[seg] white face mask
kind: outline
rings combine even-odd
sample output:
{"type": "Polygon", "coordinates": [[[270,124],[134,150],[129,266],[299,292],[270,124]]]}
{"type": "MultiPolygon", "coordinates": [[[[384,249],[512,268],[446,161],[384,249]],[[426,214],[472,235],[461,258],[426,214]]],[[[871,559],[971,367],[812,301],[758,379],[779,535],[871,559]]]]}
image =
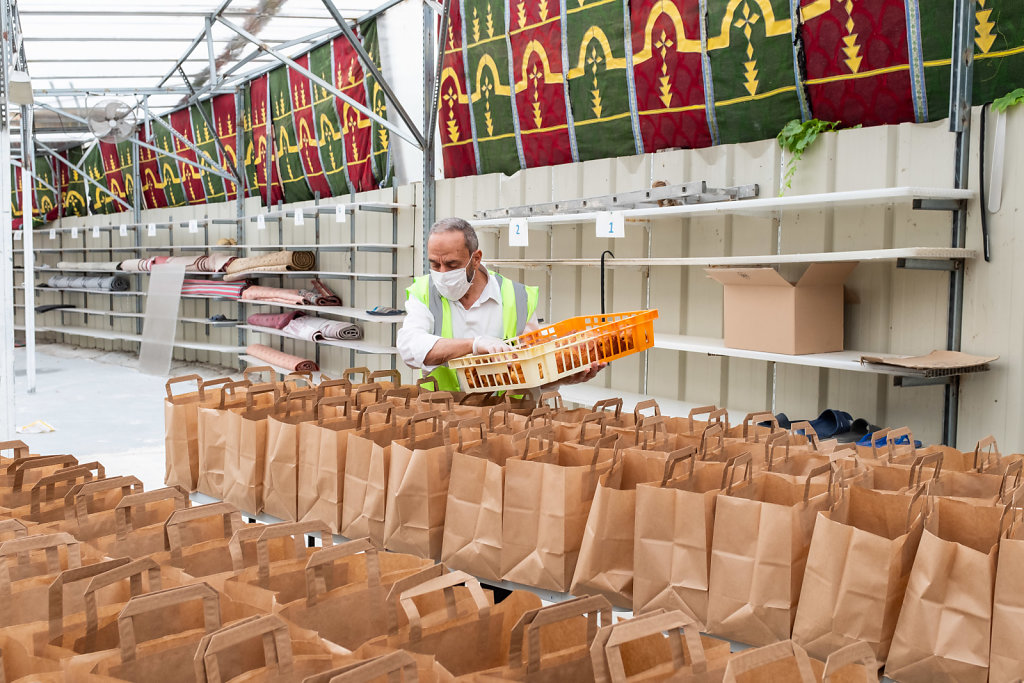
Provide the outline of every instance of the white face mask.
{"type": "Polygon", "coordinates": [[[451,301],[459,301],[468,291],[471,285],[472,280],[468,275],[466,270],[461,269],[451,270],[443,273],[432,269],[430,273],[433,284],[441,295],[451,301]]]}

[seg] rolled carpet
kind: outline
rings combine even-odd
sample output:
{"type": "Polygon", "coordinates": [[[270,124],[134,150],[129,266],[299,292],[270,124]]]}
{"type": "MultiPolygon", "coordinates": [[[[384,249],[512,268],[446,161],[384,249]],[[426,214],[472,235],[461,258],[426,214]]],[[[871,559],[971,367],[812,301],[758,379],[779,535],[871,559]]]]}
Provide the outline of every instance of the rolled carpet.
{"type": "Polygon", "coordinates": [[[318,365],[313,361],[279,351],[261,344],[251,344],[247,346],[246,353],[254,357],[276,366],[286,368],[293,372],[300,371],[319,371],[318,365]]]}
{"type": "Polygon", "coordinates": [[[47,287],[62,289],[85,289],[119,291],[127,291],[130,283],[126,277],[119,275],[106,277],[88,277],[54,276],[47,281],[47,287]]]}
{"type": "Polygon", "coordinates": [[[320,306],[342,306],[342,300],[319,279],[315,277],[311,283],[312,289],[303,289],[299,290],[300,294],[309,305],[320,306]]]}
{"type": "Polygon", "coordinates": [[[315,253],[311,251],[279,251],[252,257],[238,258],[228,264],[225,270],[227,274],[224,279],[229,281],[239,279],[249,273],[264,272],[305,271],[314,269],[316,261],[315,253]]]}
{"type": "Polygon", "coordinates": [[[150,272],[155,260],[152,256],[151,258],[139,259],[131,259],[125,260],[120,263],[120,270],[128,272],[150,272]]]}
{"type": "Polygon", "coordinates": [[[218,253],[213,254],[203,255],[197,258],[193,266],[194,270],[205,272],[218,272],[223,271],[228,264],[236,258],[228,254],[218,253]]]}
{"type": "Polygon", "coordinates": [[[72,271],[95,272],[105,272],[114,271],[119,270],[120,262],[86,262],[64,261],[59,261],[55,267],[60,270],[72,271]]]}
{"type": "Polygon", "coordinates": [[[302,316],[292,320],[283,328],[283,332],[299,338],[316,341],[329,340],[357,340],[362,338],[362,330],[356,324],[323,319],[313,316],[302,316]]]}
{"type": "Polygon", "coordinates": [[[298,310],[277,314],[252,314],[247,319],[247,323],[251,325],[282,330],[297,316],[302,315],[298,310]]]}

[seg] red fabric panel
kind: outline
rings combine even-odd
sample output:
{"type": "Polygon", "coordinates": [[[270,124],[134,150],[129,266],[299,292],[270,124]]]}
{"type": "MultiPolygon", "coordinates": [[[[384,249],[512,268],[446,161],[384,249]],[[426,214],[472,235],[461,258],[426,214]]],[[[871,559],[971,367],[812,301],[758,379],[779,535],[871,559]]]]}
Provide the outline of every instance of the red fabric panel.
{"type": "MultiPolygon", "coordinates": [[[[177,161],[183,188],[185,192],[186,199],[190,205],[205,203],[205,191],[199,169],[181,161],[177,161]]],[[[171,126],[183,137],[194,144],[194,140],[190,109],[186,108],[172,113],[170,117],[171,126]]],[[[182,158],[197,162],[197,156],[194,150],[185,145],[180,139],[175,138],[175,153],[182,158]]]]}
{"type": "MultiPolygon", "coordinates": [[[[354,191],[363,191],[377,189],[378,185],[374,177],[371,160],[371,120],[342,99],[335,98],[336,104],[345,142],[345,151],[348,177],[354,191]]],[[[364,72],[359,58],[354,49],[344,36],[340,36],[333,41],[335,82],[336,87],[359,104],[366,106],[366,94],[364,84],[364,72]]]]}
{"type": "Polygon", "coordinates": [[[461,0],[453,0],[450,6],[449,24],[447,34],[439,39],[445,50],[440,78],[438,122],[445,177],[450,178],[478,174],[472,138],[471,117],[468,97],[465,91],[465,64],[462,52],[461,11],[461,0]]]}

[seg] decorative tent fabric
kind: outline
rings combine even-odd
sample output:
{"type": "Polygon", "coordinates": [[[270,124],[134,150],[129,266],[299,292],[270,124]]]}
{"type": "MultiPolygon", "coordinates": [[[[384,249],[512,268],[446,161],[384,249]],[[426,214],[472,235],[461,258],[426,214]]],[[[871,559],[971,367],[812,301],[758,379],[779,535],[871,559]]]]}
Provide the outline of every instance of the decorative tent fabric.
{"type": "Polygon", "coordinates": [[[266,362],[272,365],[285,368],[293,372],[302,371],[318,371],[319,367],[314,361],[306,359],[283,352],[261,344],[249,344],[246,349],[247,354],[266,362]]]}

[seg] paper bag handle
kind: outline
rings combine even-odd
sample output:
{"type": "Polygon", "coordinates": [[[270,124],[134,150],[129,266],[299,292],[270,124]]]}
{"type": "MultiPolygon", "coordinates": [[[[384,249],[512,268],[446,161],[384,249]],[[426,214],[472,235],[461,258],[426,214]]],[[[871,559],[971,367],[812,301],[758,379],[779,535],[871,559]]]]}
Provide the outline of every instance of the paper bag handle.
{"type": "Polygon", "coordinates": [[[219,410],[225,410],[229,408],[244,405],[244,397],[236,397],[236,390],[242,388],[247,388],[253,386],[251,382],[247,380],[231,382],[225,384],[221,391],[220,398],[217,408],[219,410]],[[227,405],[230,399],[232,405],[227,405]]]}
{"type": "Polygon", "coordinates": [[[669,480],[674,478],[676,467],[682,462],[689,459],[689,470],[686,476],[688,478],[692,477],[694,471],[696,456],[696,447],[691,445],[671,452],[667,455],[661,485],[663,487],[667,486],[669,480]]]}
{"type": "Polygon", "coordinates": [[[462,571],[453,571],[440,577],[429,580],[400,593],[399,601],[407,617],[409,624],[409,638],[413,643],[422,639],[422,625],[421,616],[413,598],[444,590],[447,611],[450,618],[455,618],[457,606],[454,591],[454,587],[461,584],[465,584],[473,600],[478,616],[482,618],[487,615],[491,606],[478,580],[462,571]]]}
{"type": "Polygon", "coordinates": [[[771,423],[769,433],[774,433],[779,427],[778,421],[773,413],[766,411],[761,411],[747,414],[744,419],[742,425],[742,438],[747,441],[752,434],[754,443],[759,442],[759,435],[756,427],[756,423],[767,421],[771,423]]]}
{"type": "Polygon", "coordinates": [[[358,385],[352,393],[354,403],[357,409],[380,403],[383,397],[383,389],[380,384],[374,383],[358,385]],[[372,394],[372,396],[364,401],[363,394],[372,394]]]}
{"type": "Polygon", "coordinates": [[[600,400],[595,403],[592,408],[592,412],[608,412],[610,408],[614,410],[614,415],[613,419],[620,420],[623,407],[623,398],[616,398],[609,398],[600,400]]]}
{"type": "Polygon", "coordinates": [[[260,394],[269,393],[273,394],[272,405],[276,404],[280,398],[281,394],[279,385],[275,383],[264,383],[266,384],[253,385],[249,387],[246,393],[245,400],[246,411],[253,411],[255,408],[253,397],[260,394]]]}
{"type": "Polygon", "coordinates": [[[587,618],[587,644],[592,643],[601,625],[611,624],[611,604],[602,595],[581,597],[525,612],[512,630],[510,644],[509,663],[513,671],[521,672],[523,665],[523,648],[525,635],[528,652],[526,667],[526,674],[536,674],[541,668],[541,648],[540,629],[544,626],[584,616],[587,618]]]}
{"type": "Polygon", "coordinates": [[[125,496],[135,493],[141,493],[143,489],[142,481],[133,476],[118,476],[88,482],[77,485],[70,490],[64,495],[65,507],[65,520],[70,521],[76,519],[81,523],[89,517],[88,500],[95,495],[110,491],[120,490],[122,501],[125,496]]]}
{"type": "Polygon", "coordinates": [[[143,594],[142,580],[144,575],[148,577],[149,588],[148,592],[153,592],[161,590],[161,568],[151,557],[137,559],[94,576],[87,585],[83,596],[86,619],[86,648],[92,648],[99,628],[99,623],[96,599],[96,593],[103,588],[127,579],[129,583],[130,595],[134,597],[143,594]]]}
{"type": "Polygon", "coordinates": [[[188,382],[196,382],[197,388],[197,392],[202,385],[202,377],[197,374],[190,374],[173,378],[168,380],[165,384],[165,388],[167,399],[173,401],[175,396],[172,390],[172,385],[188,382]]]}
{"type": "Polygon", "coordinates": [[[1024,487],[1018,487],[1011,492],[1004,503],[1000,519],[1000,537],[1009,532],[1013,527],[1013,523],[1022,513],[1021,506],[1024,499],[1024,487]]]}
{"type": "Polygon", "coordinates": [[[801,683],[816,683],[816,679],[812,670],[809,657],[804,649],[791,640],[786,640],[763,647],[744,651],[733,655],[727,664],[723,683],[736,683],[737,676],[751,671],[757,668],[792,656],[796,661],[801,683]]]}
{"type": "Polygon", "coordinates": [[[324,379],[316,386],[317,398],[322,399],[326,396],[327,390],[336,387],[340,387],[344,388],[344,395],[351,395],[352,391],[352,383],[345,379],[324,379]]]}
{"type": "MultiPolygon", "coordinates": [[[[48,575],[60,573],[59,548],[66,548],[69,569],[81,567],[81,551],[79,541],[70,534],[65,532],[57,532],[49,534],[34,536],[24,536],[0,543],[0,560],[12,555],[17,555],[19,564],[25,564],[30,562],[30,552],[43,550],[46,559],[48,575]]],[[[9,579],[6,583],[4,594],[9,593],[10,589],[9,579]]],[[[0,564],[6,572],[7,566],[5,561],[0,564]]]]}
{"type": "Polygon", "coordinates": [[[667,427],[666,418],[661,414],[638,418],[634,430],[634,442],[644,450],[647,450],[657,444],[657,438],[659,427],[667,436],[667,427]],[[641,441],[641,434],[644,434],[641,441]]]}
{"type": "Polygon", "coordinates": [[[12,451],[12,460],[30,457],[29,447],[22,440],[10,440],[8,441],[0,441],[0,452],[9,450],[12,451]]]}
{"type": "Polygon", "coordinates": [[[396,369],[383,369],[371,372],[368,377],[368,381],[373,382],[379,379],[383,379],[388,378],[396,388],[402,386],[401,373],[396,369]]]}
{"type": "Polygon", "coordinates": [[[410,407],[414,393],[413,388],[408,386],[402,386],[391,389],[384,392],[383,399],[396,398],[403,400],[403,407],[410,407]]]}
{"type": "MultiPolygon", "coordinates": [[[[207,683],[222,683],[217,656],[219,652],[229,650],[246,641],[259,638],[262,642],[266,667],[274,669],[277,676],[285,677],[291,674],[293,662],[291,641],[286,623],[280,616],[270,614],[235,623],[221,629],[210,635],[205,652],[202,652],[202,666],[205,670],[205,679],[207,683]]],[[[197,674],[199,667],[197,661],[197,674]]]]}
{"type": "Polygon", "coordinates": [[[304,389],[296,389],[280,395],[275,401],[274,407],[274,411],[279,417],[283,411],[283,417],[289,417],[297,410],[311,411],[316,402],[316,391],[311,387],[304,389]],[[297,403],[302,405],[297,409],[295,405],[297,403]]]}
{"type": "MultiPolygon", "coordinates": [[[[689,432],[692,433],[694,426],[694,418],[699,415],[715,413],[718,409],[715,405],[708,405],[694,408],[689,411],[687,419],[689,432]]],[[[708,418],[707,423],[712,421],[710,417],[708,418]]]]}
{"type": "Polygon", "coordinates": [[[258,568],[258,579],[262,586],[268,585],[270,578],[270,565],[269,540],[290,536],[294,537],[296,552],[300,555],[305,552],[305,535],[314,532],[319,532],[324,547],[330,547],[333,543],[333,535],[325,522],[318,520],[272,524],[265,526],[256,541],[258,568]]]}
{"type": "Polygon", "coordinates": [[[564,411],[564,401],[559,391],[548,391],[543,393],[542,393],[538,404],[538,408],[548,407],[553,413],[560,413],[564,411]]]}
{"type": "Polygon", "coordinates": [[[977,442],[974,452],[974,456],[972,470],[979,472],[983,472],[993,460],[998,458],[998,447],[994,436],[988,435],[977,442]],[[984,463],[981,459],[984,452],[984,463]]]}
{"type": "Polygon", "coordinates": [[[431,410],[424,412],[415,414],[410,420],[407,427],[410,443],[410,448],[415,449],[418,441],[436,434],[441,434],[443,440],[446,444],[448,440],[447,430],[442,430],[441,425],[441,412],[438,410],[431,410]],[[418,433],[417,430],[418,423],[429,421],[433,424],[429,432],[422,433],[418,433]]]}
{"type": "Polygon", "coordinates": [[[850,664],[861,663],[870,673],[866,676],[865,681],[876,681],[879,664],[870,645],[862,641],[857,641],[843,647],[830,654],[826,660],[821,683],[827,683],[831,677],[850,664]]]}
{"type": "Polygon", "coordinates": [[[522,446],[522,453],[519,457],[524,460],[535,460],[539,458],[545,458],[553,454],[555,445],[554,435],[551,427],[546,426],[544,427],[535,427],[525,431],[521,440],[522,446]],[[531,440],[536,440],[538,446],[531,456],[530,445],[531,440]]]}
{"type": "Polygon", "coordinates": [[[720,421],[709,422],[702,432],[699,443],[698,452],[702,459],[706,459],[711,448],[709,444],[712,439],[717,439],[717,449],[724,450],[725,427],[720,421]]]}
{"type": "Polygon", "coordinates": [[[783,463],[788,463],[790,459],[790,446],[789,433],[783,430],[775,432],[767,437],[765,443],[765,465],[767,471],[773,471],[775,466],[775,452],[777,448],[785,447],[783,463]]]}
{"type": "Polygon", "coordinates": [[[354,367],[345,369],[342,374],[342,378],[350,381],[354,385],[367,383],[370,372],[369,368],[364,366],[354,367]],[[358,383],[353,381],[353,377],[358,376],[362,379],[358,383]]]}
{"type": "Polygon", "coordinates": [[[172,566],[180,566],[182,562],[182,554],[181,527],[195,521],[219,516],[223,518],[224,539],[231,539],[236,531],[242,527],[242,520],[239,510],[233,504],[221,502],[173,511],[164,524],[166,546],[170,553],[172,566]]]}
{"type": "Polygon", "coordinates": [[[203,604],[204,632],[211,633],[221,628],[221,617],[218,593],[206,583],[198,583],[184,586],[171,588],[130,598],[118,617],[117,622],[120,644],[121,662],[130,662],[136,660],[137,646],[134,618],[139,615],[153,612],[200,599],[203,604]]]}
{"type": "MultiPolygon", "coordinates": [[[[673,631],[685,641],[691,660],[690,669],[693,674],[706,673],[707,663],[697,624],[688,616],[679,610],[639,617],[613,625],[604,649],[610,679],[614,683],[621,683],[627,680],[621,649],[623,644],[664,632],[673,631]]],[[[669,641],[675,671],[682,670],[686,665],[680,638],[670,636],[669,641]]]]}
{"type": "Polygon", "coordinates": [[[460,421],[455,425],[458,435],[458,448],[459,452],[463,452],[464,448],[464,430],[470,430],[477,429],[479,434],[479,440],[486,443],[487,439],[487,433],[485,429],[486,424],[483,418],[479,417],[472,417],[460,421]]]}
{"type": "Polygon", "coordinates": [[[62,455],[55,455],[32,457],[24,459],[17,459],[8,465],[7,474],[13,475],[12,490],[20,492],[23,486],[26,471],[55,465],[60,465],[64,468],[77,465],[79,461],[74,456],[67,454],[62,455]]]}
{"type": "Polygon", "coordinates": [[[1002,476],[998,495],[998,499],[1002,501],[1008,493],[1020,487],[1022,475],[1022,467],[1024,467],[1024,460],[1018,458],[1010,463],[1006,468],[1002,476]],[[1011,476],[1013,477],[1013,485],[1008,487],[1008,483],[1011,476]]]}
{"type": "Polygon", "coordinates": [[[323,425],[325,418],[321,413],[321,407],[343,406],[342,417],[350,417],[352,408],[352,397],[348,395],[340,396],[322,398],[315,403],[314,408],[314,418],[319,425],[323,425]]]}
{"type": "Polygon", "coordinates": [[[723,472],[721,487],[727,495],[730,495],[736,483],[735,478],[735,473],[740,466],[744,466],[744,474],[741,481],[749,484],[752,480],[752,455],[749,450],[744,452],[729,459],[723,472]]]}
{"type": "Polygon", "coordinates": [[[56,495],[56,484],[63,482],[74,482],[81,478],[83,483],[92,481],[96,472],[96,478],[103,479],[105,475],[105,469],[98,461],[64,468],[53,474],[42,477],[36,482],[31,491],[30,506],[30,513],[34,518],[40,514],[42,502],[54,502],[56,495]]]}
{"type": "Polygon", "coordinates": [[[552,423],[554,414],[551,408],[544,406],[536,407],[527,418],[525,424],[526,428],[532,428],[535,422],[539,420],[543,421],[544,424],[549,425],[552,423]]]}
{"type": "Polygon", "coordinates": [[[429,580],[443,576],[447,571],[443,564],[437,563],[418,570],[411,574],[396,581],[389,587],[385,601],[385,611],[388,633],[395,636],[399,631],[399,624],[397,614],[400,596],[402,592],[419,585],[429,580]]]}
{"type": "Polygon", "coordinates": [[[125,541],[129,533],[135,530],[132,520],[132,509],[138,507],[144,507],[152,503],[168,500],[173,501],[175,510],[180,510],[189,507],[190,503],[188,494],[181,486],[171,486],[147,492],[125,495],[114,508],[116,540],[125,541]]]}
{"type": "Polygon", "coordinates": [[[19,518],[11,518],[0,521],[0,534],[9,533],[13,533],[15,538],[15,539],[27,536],[27,526],[19,518]]]}
{"type": "Polygon", "coordinates": [[[251,377],[265,372],[271,383],[276,379],[276,372],[273,367],[266,365],[264,366],[248,366],[243,372],[243,380],[254,384],[258,384],[251,377]]]}
{"type": "Polygon", "coordinates": [[[300,382],[306,385],[305,388],[315,390],[315,386],[313,380],[313,372],[306,370],[297,370],[289,373],[285,376],[281,384],[285,393],[290,393],[294,391],[299,390],[300,382]],[[294,387],[290,388],[289,386],[290,381],[294,387]]]}
{"type": "Polygon", "coordinates": [[[324,548],[313,553],[307,562],[305,569],[305,574],[307,593],[307,605],[312,606],[318,601],[319,597],[327,592],[325,572],[325,567],[341,559],[362,553],[365,557],[367,572],[366,582],[369,588],[377,588],[381,586],[381,577],[379,557],[377,549],[368,538],[363,538],[324,548]]]}
{"type": "Polygon", "coordinates": [[[801,421],[790,424],[790,433],[795,435],[801,433],[806,437],[814,450],[818,450],[819,439],[818,434],[809,421],[801,421]]]}
{"type": "Polygon", "coordinates": [[[448,412],[452,411],[454,404],[454,398],[451,392],[445,391],[437,391],[433,392],[419,394],[418,401],[432,408],[434,404],[443,404],[446,411],[448,412]]]}
{"type": "Polygon", "coordinates": [[[831,494],[835,480],[835,471],[830,463],[825,463],[812,469],[806,476],[803,495],[803,501],[805,505],[809,502],[812,479],[827,473],[828,475],[828,484],[827,489],[831,494]]]}
{"type": "Polygon", "coordinates": [[[59,573],[49,587],[48,592],[48,642],[53,645],[58,645],[64,631],[64,600],[63,593],[65,585],[84,581],[115,568],[128,564],[129,558],[119,558],[108,560],[102,560],[97,563],[66,570],[59,573]]]}
{"type": "Polygon", "coordinates": [[[921,483],[923,469],[928,466],[934,466],[932,481],[937,480],[940,474],[943,460],[942,452],[937,451],[915,457],[909,473],[909,487],[918,487],[921,483]]]}
{"type": "Polygon", "coordinates": [[[369,421],[366,421],[365,427],[363,426],[364,420],[368,415],[379,412],[385,413],[384,424],[392,424],[394,419],[393,413],[394,407],[391,403],[383,402],[385,403],[377,403],[367,406],[360,411],[357,420],[357,429],[363,429],[364,433],[369,433],[371,425],[369,421]]]}
{"type": "Polygon", "coordinates": [[[374,681],[386,676],[388,681],[397,680],[402,680],[406,683],[418,683],[419,679],[416,662],[410,654],[403,650],[398,650],[351,665],[336,673],[329,679],[329,683],[366,683],[370,681],[374,681]],[[395,674],[401,674],[401,678],[396,679],[395,674]]]}
{"type": "Polygon", "coordinates": [[[895,455],[896,441],[906,435],[910,447],[911,455],[916,455],[916,447],[913,435],[909,427],[905,426],[900,428],[890,430],[886,435],[886,442],[888,453],[888,458],[889,462],[893,461],[895,455]]]}
{"type": "Polygon", "coordinates": [[[649,417],[660,416],[662,415],[660,407],[655,399],[647,399],[637,403],[634,407],[633,413],[635,421],[639,422],[642,418],[649,417]],[[653,414],[649,416],[644,416],[642,412],[649,409],[653,409],[653,414]]]}
{"type": "Polygon", "coordinates": [[[597,422],[599,429],[598,439],[606,437],[608,416],[607,412],[601,411],[594,411],[584,416],[580,424],[579,435],[577,442],[582,445],[586,445],[586,435],[587,427],[593,422],[597,422]]]}
{"type": "Polygon", "coordinates": [[[496,431],[498,427],[495,424],[495,418],[500,415],[501,417],[501,426],[511,429],[511,410],[509,401],[505,402],[491,408],[488,413],[487,426],[490,431],[496,431]]]}

